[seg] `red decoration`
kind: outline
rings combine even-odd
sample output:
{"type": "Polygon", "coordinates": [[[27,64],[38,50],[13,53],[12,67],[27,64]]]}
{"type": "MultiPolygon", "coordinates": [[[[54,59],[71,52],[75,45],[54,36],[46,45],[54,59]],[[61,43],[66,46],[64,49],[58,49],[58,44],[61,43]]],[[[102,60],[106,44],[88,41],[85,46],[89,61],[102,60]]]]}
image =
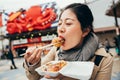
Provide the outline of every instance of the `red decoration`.
{"type": "Polygon", "coordinates": [[[29,31],[38,30],[43,30],[48,28],[51,27],[52,22],[56,19],[56,14],[53,10],[52,8],[47,8],[42,11],[42,10],[41,6],[33,6],[29,9],[27,10],[29,11],[26,11],[22,9],[15,13],[11,12],[11,14],[9,16],[9,20],[7,22],[7,30],[9,34],[20,33],[29,31]]]}
{"type": "Polygon", "coordinates": [[[0,14],[0,27],[2,27],[3,26],[2,21],[2,11],[0,14]]]}
{"type": "Polygon", "coordinates": [[[29,38],[27,39],[28,43],[40,42],[41,42],[41,37],[37,37],[35,38],[29,38]]]}

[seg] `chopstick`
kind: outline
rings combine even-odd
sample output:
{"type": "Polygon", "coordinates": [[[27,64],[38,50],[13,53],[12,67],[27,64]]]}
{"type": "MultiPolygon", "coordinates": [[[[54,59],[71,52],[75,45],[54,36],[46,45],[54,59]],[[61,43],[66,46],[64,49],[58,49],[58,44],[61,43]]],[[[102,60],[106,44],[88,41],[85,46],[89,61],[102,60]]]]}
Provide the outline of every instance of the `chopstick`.
{"type": "Polygon", "coordinates": [[[45,49],[54,45],[55,44],[50,44],[40,47],[37,48],[39,49],[45,49]]]}
{"type": "MultiPolygon", "coordinates": [[[[47,48],[55,45],[55,44],[59,44],[58,43],[52,44],[53,43],[40,47],[37,48],[39,49],[43,49],[43,50],[47,48]]],[[[20,56],[24,56],[26,54],[24,53],[22,54],[20,54],[20,56]]]]}

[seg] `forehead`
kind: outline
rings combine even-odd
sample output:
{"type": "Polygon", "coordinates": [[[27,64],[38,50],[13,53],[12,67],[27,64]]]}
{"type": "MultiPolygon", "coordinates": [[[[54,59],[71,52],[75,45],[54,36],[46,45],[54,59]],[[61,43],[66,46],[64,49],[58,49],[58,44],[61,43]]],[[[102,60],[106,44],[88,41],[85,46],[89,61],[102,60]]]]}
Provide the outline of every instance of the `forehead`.
{"type": "Polygon", "coordinates": [[[68,9],[64,11],[61,16],[60,19],[64,19],[68,18],[73,19],[77,19],[77,18],[75,14],[71,9],[68,9]]]}

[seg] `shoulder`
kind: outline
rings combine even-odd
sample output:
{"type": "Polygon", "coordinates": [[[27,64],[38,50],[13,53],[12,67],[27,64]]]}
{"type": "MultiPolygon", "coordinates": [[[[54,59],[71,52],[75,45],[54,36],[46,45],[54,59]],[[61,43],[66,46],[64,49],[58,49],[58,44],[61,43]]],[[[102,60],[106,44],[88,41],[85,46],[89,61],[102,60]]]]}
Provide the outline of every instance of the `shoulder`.
{"type": "Polygon", "coordinates": [[[109,80],[111,79],[106,79],[109,78],[110,78],[112,68],[113,62],[113,56],[106,52],[107,51],[103,48],[99,48],[95,53],[95,55],[92,60],[95,64],[93,72],[91,79],[92,80],[96,78],[100,80],[106,76],[108,78],[105,79],[109,80]],[[102,76],[103,76],[103,77],[102,78],[102,76]]]}
{"type": "Polygon", "coordinates": [[[96,50],[95,55],[98,56],[102,56],[106,59],[113,59],[113,55],[111,53],[107,53],[105,49],[106,48],[100,48],[96,50]]]}
{"type": "Polygon", "coordinates": [[[99,61],[99,67],[102,66],[102,67],[105,66],[112,66],[113,62],[113,57],[109,52],[108,54],[104,48],[102,48],[98,49],[95,53],[95,57],[94,62],[96,64],[97,62],[97,65],[99,61]]]}

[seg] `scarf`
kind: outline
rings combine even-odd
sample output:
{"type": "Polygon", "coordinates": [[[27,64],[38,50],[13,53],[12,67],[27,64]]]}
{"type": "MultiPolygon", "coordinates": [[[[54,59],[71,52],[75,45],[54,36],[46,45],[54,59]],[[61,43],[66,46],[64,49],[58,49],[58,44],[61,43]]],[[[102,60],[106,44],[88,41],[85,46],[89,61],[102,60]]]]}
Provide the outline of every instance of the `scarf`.
{"type": "Polygon", "coordinates": [[[72,61],[87,61],[93,57],[95,53],[96,50],[98,49],[99,45],[98,37],[93,33],[90,33],[88,38],[86,40],[82,45],[83,46],[80,45],[79,47],[70,49],[71,50],[62,50],[60,47],[58,54],[58,58],[59,60],[72,61]]]}

